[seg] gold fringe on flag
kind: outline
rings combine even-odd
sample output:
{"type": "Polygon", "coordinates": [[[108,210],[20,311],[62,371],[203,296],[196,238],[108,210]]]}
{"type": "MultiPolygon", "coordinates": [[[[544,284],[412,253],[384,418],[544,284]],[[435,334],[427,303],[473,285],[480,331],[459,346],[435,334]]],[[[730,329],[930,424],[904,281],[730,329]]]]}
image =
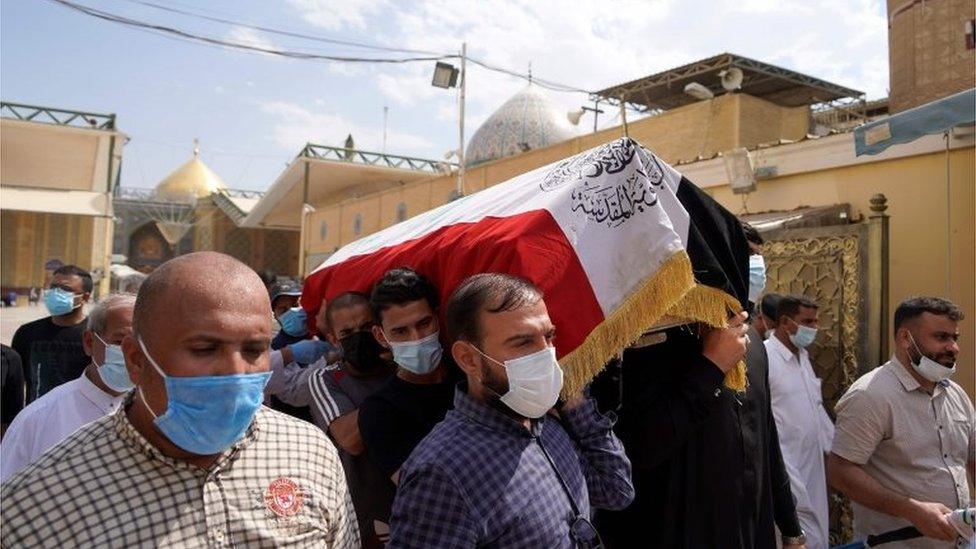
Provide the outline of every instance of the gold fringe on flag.
{"type": "MultiPolygon", "coordinates": [[[[607,362],[666,316],[701,322],[714,327],[725,327],[729,312],[737,312],[742,309],[736,300],[721,290],[696,283],[693,276],[691,262],[686,252],[682,250],[668,258],[654,274],[646,280],[607,318],[591,332],[580,346],[560,360],[564,373],[563,397],[568,398],[580,392],[603,368],[607,362]]],[[[725,386],[737,391],[744,391],[746,387],[745,364],[741,362],[726,374],[725,386]]]]}
{"type": "MultiPolygon", "coordinates": [[[[726,293],[716,288],[701,284],[697,284],[668,312],[669,316],[696,320],[717,328],[722,328],[726,326],[729,313],[739,313],[742,309],[738,301],[726,293]]],[[[725,378],[725,386],[739,392],[744,392],[747,386],[746,367],[744,361],[740,361],[737,365],[728,371],[725,378]]]]}

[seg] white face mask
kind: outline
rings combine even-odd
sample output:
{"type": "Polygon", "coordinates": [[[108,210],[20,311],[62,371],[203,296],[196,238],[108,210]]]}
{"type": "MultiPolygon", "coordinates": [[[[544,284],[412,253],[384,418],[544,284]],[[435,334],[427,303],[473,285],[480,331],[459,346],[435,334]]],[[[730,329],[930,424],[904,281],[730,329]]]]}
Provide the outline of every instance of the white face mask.
{"type": "Polygon", "coordinates": [[[955,363],[950,367],[945,366],[925,355],[917,344],[911,332],[908,332],[912,344],[921,357],[918,363],[912,362],[912,366],[916,372],[924,378],[934,383],[938,383],[951,377],[957,369],[955,363]]]}
{"type": "Polygon", "coordinates": [[[499,398],[507,406],[521,416],[532,419],[540,418],[555,405],[563,384],[563,372],[557,361],[555,347],[549,347],[519,358],[499,362],[472,345],[480,354],[489,360],[504,367],[507,373],[509,390],[499,398]]]}

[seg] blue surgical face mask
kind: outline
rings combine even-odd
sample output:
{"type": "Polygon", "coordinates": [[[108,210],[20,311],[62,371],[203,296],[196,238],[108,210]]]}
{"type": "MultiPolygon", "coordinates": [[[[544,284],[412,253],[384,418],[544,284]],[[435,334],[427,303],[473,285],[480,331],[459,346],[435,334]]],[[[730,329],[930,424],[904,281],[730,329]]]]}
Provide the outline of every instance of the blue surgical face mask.
{"type": "Polygon", "coordinates": [[[404,342],[391,342],[388,336],[386,338],[391,347],[394,360],[398,365],[415,374],[422,375],[432,372],[440,362],[443,352],[439,339],[439,331],[429,336],[416,341],[404,342]]]}
{"type": "Polygon", "coordinates": [[[305,311],[302,307],[299,306],[288,309],[285,313],[284,312],[278,320],[282,330],[288,335],[295,337],[301,337],[307,335],[307,315],[305,311]]]}
{"type": "Polygon", "coordinates": [[[749,301],[756,302],[765,288],[766,282],[766,270],[763,256],[758,254],[750,255],[749,262],[749,293],[748,297],[749,301]]]}
{"type": "Polygon", "coordinates": [[[98,374],[102,381],[111,389],[120,393],[128,391],[134,387],[126,368],[123,353],[119,345],[107,344],[98,334],[93,332],[95,336],[105,347],[104,361],[101,365],[95,364],[98,368],[98,374]]]}
{"type": "Polygon", "coordinates": [[[798,328],[796,333],[789,336],[792,343],[799,348],[805,348],[812,344],[816,337],[818,330],[807,326],[798,325],[798,328]]]}
{"type": "Polygon", "coordinates": [[[45,305],[49,312],[53,316],[62,316],[70,313],[77,307],[74,303],[76,294],[59,288],[52,288],[45,292],[44,299],[45,305]]]}
{"type": "Polygon", "coordinates": [[[144,403],[154,418],[154,424],[170,441],[188,452],[199,455],[212,455],[220,453],[230,447],[244,435],[261,405],[265,387],[272,372],[215,376],[175,377],[166,375],[151,356],[140,337],[139,344],[148,361],[164,379],[167,395],[167,411],[159,418],[149,406],[140,386],[139,393],[144,403]]]}

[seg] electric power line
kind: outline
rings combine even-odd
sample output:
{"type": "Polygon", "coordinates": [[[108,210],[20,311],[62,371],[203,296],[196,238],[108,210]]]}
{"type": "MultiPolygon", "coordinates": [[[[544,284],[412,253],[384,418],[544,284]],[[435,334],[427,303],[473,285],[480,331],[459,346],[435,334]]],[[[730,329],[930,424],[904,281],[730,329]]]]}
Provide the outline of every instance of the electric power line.
{"type": "Polygon", "coordinates": [[[374,58],[326,55],[316,53],[274,49],[201,35],[175,28],[146,22],[114,14],[72,2],[68,0],[48,0],[84,14],[100,19],[137,28],[144,29],[208,44],[298,59],[320,60],[355,63],[395,64],[424,61],[439,61],[458,57],[455,55],[396,58],[374,58]]]}
{"type": "MultiPolygon", "coordinates": [[[[399,53],[417,53],[424,57],[376,58],[322,54],[305,51],[296,51],[265,47],[197,34],[180,29],[134,19],[76,3],[69,0],[47,0],[89,16],[181,40],[202,44],[299,59],[355,63],[400,64],[415,62],[439,61],[460,58],[458,54],[443,54],[422,50],[389,47],[352,41],[320,37],[191,12],[142,0],[125,0],[130,2],[174,13],[242,27],[269,33],[334,44],[399,53]]],[[[467,60],[485,69],[525,80],[552,91],[594,95],[593,91],[578,88],[490,64],[477,58],[468,56],[467,60]]]]}
{"type": "Polygon", "coordinates": [[[250,23],[192,12],[143,0],[123,0],[128,2],[169,12],[226,24],[278,35],[298,38],[330,44],[351,46],[360,48],[397,53],[404,53],[439,56],[440,53],[414,49],[396,48],[347,40],[322,37],[281,29],[257,25],[250,23]]]}

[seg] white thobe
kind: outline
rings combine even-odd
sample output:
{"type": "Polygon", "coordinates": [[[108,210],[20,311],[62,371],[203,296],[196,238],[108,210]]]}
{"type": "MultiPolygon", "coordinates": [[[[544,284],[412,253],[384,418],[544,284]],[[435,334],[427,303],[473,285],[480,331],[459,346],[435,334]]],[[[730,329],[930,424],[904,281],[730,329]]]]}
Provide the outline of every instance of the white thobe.
{"type": "Polygon", "coordinates": [[[774,335],[765,341],[768,358],[771,405],[777,428],[784,462],[790,477],[791,488],[796,504],[797,515],[807,538],[807,548],[820,549],[829,547],[829,518],[824,455],[830,451],[834,432],[834,427],[823,405],[820,379],[815,376],[807,350],[801,349],[795,355],[774,335]]]}
{"type": "Polygon", "coordinates": [[[45,452],[59,443],[84,425],[115,411],[126,395],[113,396],[100,390],[84,373],[78,378],[56,387],[20,411],[11,423],[0,444],[0,482],[4,482],[12,475],[34,462],[45,452]]]}

